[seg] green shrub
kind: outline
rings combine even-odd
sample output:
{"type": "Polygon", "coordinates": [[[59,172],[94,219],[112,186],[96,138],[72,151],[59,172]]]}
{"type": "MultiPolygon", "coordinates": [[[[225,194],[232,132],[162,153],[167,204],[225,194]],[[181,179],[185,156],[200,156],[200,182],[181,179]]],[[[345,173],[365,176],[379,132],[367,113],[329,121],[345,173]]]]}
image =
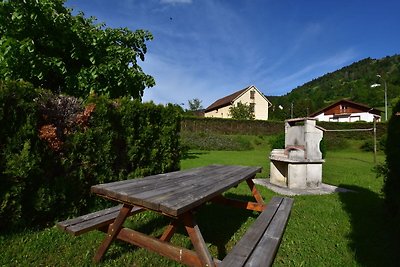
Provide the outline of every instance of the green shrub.
{"type": "Polygon", "coordinates": [[[33,200],[35,192],[30,192],[31,186],[44,175],[45,171],[43,170],[41,165],[42,159],[40,155],[42,148],[36,133],[38,117],[37,107],[37,103],[31,100],[37,99],[37,91],[29,84],[21,82],[9,82],[5,83],[0,81],[0,185],[0,229],[10,223],[20,224],[25,214],[29,214],[32,205],[35,205],[33,200]]]}
{"type": "Polygon", "coordinates": [[[329,134],[326,134],[323,139],[325,148],[327,150],[338,150],[347,148],[349,145],[349,140],[343,137],[334,136],[329,134]]]}
{"type": "MultiPolygon", "coordinates": [[[[363,144],[362,144],[360,148],[362,148],[360,149],[367,152],[371,152],[374,151],[374,141],[372,140],[365,140],[363,144]]],[[[377,144],[377,148],[378,150],[378,146],[377,144]]]]}
{"type": "Polygon", "coordinates": [[[90,195],[90,187],[95,184],[178,170],[181,156],[180,143],[180,111],[173,105],[164,106],[151,103],[144,104],[125,98],[114,100],[104,97],[92,97],[86,101],[85,105],[78,99],[67,96],[54,95],[42,89],[35,89],[29,84],[12,82],[6,83],[1,82],[0,88],[0,171],[0,229],[16,226],[42,225],[51,222],[55,219],[81,214],[99,204],[99,198],[90,195]]]}
{"type": "MultiPolygon", "coordinates": [[[[373,152],[374,150],[374,142],[372,139],[368,139],[364,141],[360,148],[361,148],[361,150],[368,152],[373,152]]],[[[377,151],[384,150],[385,150],[386,136],[387,135],[382,135],[381,138],[380,137],[378,141],[377,139],[376,147],[377,151]]]]}
{"type": "Polygon", "coordinates": [[[282,133],[275,136],[275,137],[271,139],[270,144],[272,149],[284,149],[285,147],[285,135],[286,134],[282,133]]]}

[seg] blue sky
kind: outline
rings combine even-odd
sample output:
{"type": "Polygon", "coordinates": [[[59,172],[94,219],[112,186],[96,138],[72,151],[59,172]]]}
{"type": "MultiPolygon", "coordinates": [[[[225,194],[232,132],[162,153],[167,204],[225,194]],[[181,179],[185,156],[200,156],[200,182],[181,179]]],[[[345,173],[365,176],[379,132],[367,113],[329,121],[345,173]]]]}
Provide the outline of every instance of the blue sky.
{"type": "Polygon", "coordinates": [[[94,16],[109,27],[127,27],[132,30],[141,29],[149,30],[154,36],[154,40],[147,42],[148,51],[144,62],[139,63],[145,72],[155,78],[156,86],[145,90],[144,101],[152,101],[164,104],[169,103],[184,104],[183,108],[188,108],[188,100],[199,98],[205,108],[217,99],[253,84],[266,95],[282,95],[311,80],[367,57],[379,58],[400,53],[400,0],[394,0],[200,0],[68,0],[65,5],[77,11],[83,11],[86,16],[94,16]]]}

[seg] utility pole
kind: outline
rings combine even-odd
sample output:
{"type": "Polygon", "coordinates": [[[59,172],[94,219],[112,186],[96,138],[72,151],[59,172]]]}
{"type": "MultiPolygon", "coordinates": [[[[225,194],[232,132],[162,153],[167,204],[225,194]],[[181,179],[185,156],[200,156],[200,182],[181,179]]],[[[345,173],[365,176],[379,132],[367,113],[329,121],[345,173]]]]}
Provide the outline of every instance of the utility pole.
{"type": "Polygon", "coordinates": [[[293,118],[293,102],[291,102],[291,118],[293,118]]]}
{"type": "Polygon", "coordinates": [[[384,81],[384,93],[385,109],[385,121],[389,120],[388,119],[387,117],[388,117],[387,96],[387,83],[385,78],[381,78],[383,77],[379,74],[375,75],[384,81]]]}
{"type": "Polygon", "coordinates": [[[388,113],[387,98],[387,84],[385,78],[384,80],[384,84],[385,100],[385,119],[386,123],[388,119],[388,113]]]}
{"type": "Polygon", "coordinates": [[[374,115],[373,122],[373,126],[374,142],[374,165],[376,165],[376,160],[377,162],[376,158],[377,150],[377,146],[376,131],[376,118],[374,115]]]}

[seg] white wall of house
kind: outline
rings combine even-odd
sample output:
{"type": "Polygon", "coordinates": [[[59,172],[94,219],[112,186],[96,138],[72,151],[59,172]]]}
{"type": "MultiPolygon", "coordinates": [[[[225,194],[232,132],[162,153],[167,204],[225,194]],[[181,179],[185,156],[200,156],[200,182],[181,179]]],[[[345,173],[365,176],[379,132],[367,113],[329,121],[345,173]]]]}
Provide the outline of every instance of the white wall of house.
{"type": "Polygon", "coordinates": [[[231,106],[232,105],[228,106],[227,106],[214,110],[205,113],[205,117],[223,118],[231,118],[230,114],[229,109],[231,106]]]}
{"type": "Polygon", "coordinates": [[[235,101],[234,104],[236,106],[238,102],[249,105],[252,103],[254,104],[254,111],[255,119],[260,120],[268,120],[268,113],[269,103],[257,90],[250,88],[252,89],[248,90],[235,101]],[[253,100],[252,98],[251,100],[251,91],[255,91],[253,100]]]}
{"type": "MultiPolygon", "coordinates": [[[[333,116],[335,115],[325,115],[324,113],[318,114],[320,115],[313,117],[319,121],[344,122],[351,122],[360,121],[373,122],[374,116],[377,116],[375,115],[370,113],[364,112],[360,113],[353,113],[349,115],[333,116]]],[[[380,119],[377,120],[380,121],[380,119]]]]}

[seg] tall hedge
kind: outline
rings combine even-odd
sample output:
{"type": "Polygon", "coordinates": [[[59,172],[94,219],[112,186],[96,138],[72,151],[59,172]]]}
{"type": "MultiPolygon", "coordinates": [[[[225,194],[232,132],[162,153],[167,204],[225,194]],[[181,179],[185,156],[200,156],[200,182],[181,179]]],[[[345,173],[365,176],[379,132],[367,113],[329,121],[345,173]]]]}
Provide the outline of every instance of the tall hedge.
{"type": "Polygon", "coordinates": [[[36,107],[36,102],[31,100],[37,98],[37,93],[30,84],[11,82],[7,84],[0,83],[0,186],[0,229],[6,225],[13,223],[17,224],[21,222],[23,216],[29,216],[31,212],[31,206],[36,206],[36,201],[31,201],[35,194],[33,186],[45,176],[45,171],[41,164],[43,161],[44,155],[40,153],[43,149],[37,135],[37,131],[38,113],[36,107]]]}
{"type": "MultiPolygon", "coordinates": [[[[222,118],[187,117],[184,117],[182,121],[182,132],[209,132],[221,134],[227,134],[270,135],[274,135],[284,133],[284,121],[246,120],[238,120],[222,118]]],[[[366,128],[373,128],[373,123],[361,122],[353,122],[349,123],[343,122],[322,122],[318,121],[317,125],[330,130],[339,129],[344,130],[366,128]]],[[[324,135],[333,138],[366,139],[372,138],[372,131],[364,131],[362,132],[328,132],[324,135]]],[[[386,133],[386,123],[379,123],[376,125],[377,129],[377,137],[380,138],[386,133]]]]}
{"type": "Polygon", "coordinates": [[[0,84],[0,159],[0,230],[11,226],[34,225],[52,222],[56,219],[77,215],[87,211],[98,203],[99,198],[90,194],[91,185],[153,174],[178,170],[181,155],[179,142],[180,122],[179,109],[172,105],[164,106],[151,103],[142,103],[125,98],[114,100],[104,97],[93,96],[84,101],[72,97],[55,95],[41,89],[34,89],[30,84],[10,82],[0,84]]]}
{"type": "Polygon", "coordinates": [[[393,113],[390,119],[388,124],[387,139],[386,148],[385,146],[387,172],[385,176],[385,181],[383,190],[385,195],[385,199],[390,208],[394,214],[400,215],[400,100],[393,110],[393,113]]]}

